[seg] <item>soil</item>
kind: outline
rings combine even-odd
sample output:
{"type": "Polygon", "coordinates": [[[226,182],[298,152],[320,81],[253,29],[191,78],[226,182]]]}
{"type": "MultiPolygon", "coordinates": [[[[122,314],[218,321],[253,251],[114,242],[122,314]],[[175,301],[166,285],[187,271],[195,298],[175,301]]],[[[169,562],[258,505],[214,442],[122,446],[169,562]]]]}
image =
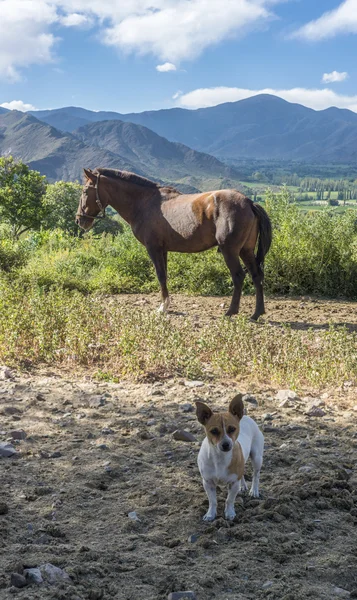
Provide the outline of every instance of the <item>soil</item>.
{"type": "MultiPolygon", "coordinates": [[[[0,443],[12,439],[11,431],[25,432],[26,438],[12,441],[18,455],[0,459],[0,599],[141,600],[165,600],[170,592],[192,590],[198,600],[327,599],[357,597],[357,432],[357,393],[350,381],[342,388],[306,397],[305,390],[298,390],[298,397],[282,401],[276,398],[277,389],[241,389],[252,396],[245,399],[246,412],[260,424],[266,440],[259,501],[243,494],[236,502],[237,517],[232,524],[223,519],[225,489],[219,491],[218,519],[210,525],[201,521],[208,505],[195,462],[203,433],[194,415],[194,400],[201,399],[216,409],[225,409],[238,388],[236,381],[189,382],[177,379],[145,382],[98,383],[88,374],[44,369],[26,374],[13,372],[13,377],[0,381],[0,443]],[[52,585],[30,585],[21,589],[10,586],[11,574],[50,562],[64,570],[71,578],[52,585]],[[195,434],[195,442],[176,441],[172,433],[179,428],[195,434]]],[[[325,327],[331,319],[357,329],[357,311],[352,303],[271,299],[266,303],[269,321],[297,323],[296,327],[325,327]]],[[[227,299],[174,297],[172,318],[180,318],[181,312],[200,322],[217,317],[227,299]]],[[[158,296],[119,296],[117,302],[157,305],[158,296]]],[[[252,298],[242,298],[242,312],[252,311],[252,298]]],[[[248,462],[246,479],[250,480],[251,470],[248,462]]]]}

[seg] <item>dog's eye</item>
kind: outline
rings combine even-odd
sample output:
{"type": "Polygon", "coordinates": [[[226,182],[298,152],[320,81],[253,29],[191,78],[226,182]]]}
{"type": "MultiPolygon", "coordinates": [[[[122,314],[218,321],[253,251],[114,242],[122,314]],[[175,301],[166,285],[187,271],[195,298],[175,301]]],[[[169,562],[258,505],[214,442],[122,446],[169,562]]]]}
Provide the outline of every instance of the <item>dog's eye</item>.
{"type": "Polygon", "coordinates": [[[227,431],[229,435],[230,434],[231,434],[235,432],[236,430],[237,429],[233,426],[229,426],[227,431]]]}
{"type": "Polygon", "coordinates": [[[217,428],[213,428],[210,432],[212,435],[217,436],[219,435],[219,430],[217,428]]]}

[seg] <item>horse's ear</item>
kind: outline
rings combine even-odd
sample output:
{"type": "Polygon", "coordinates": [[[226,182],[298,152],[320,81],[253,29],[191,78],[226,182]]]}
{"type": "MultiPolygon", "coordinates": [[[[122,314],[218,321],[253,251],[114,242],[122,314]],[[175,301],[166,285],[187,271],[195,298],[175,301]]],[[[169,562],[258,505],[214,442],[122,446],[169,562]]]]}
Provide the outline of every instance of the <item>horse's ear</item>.
{"type": "Polygon", "coordinates": [[[85,167],[83,170],[86,177],[86,178],[94,183],[96,183],[97,176],[89,169],[85,169],[85,167]]]}
{"type": "Polygon", "coordinates": [[[239,393],[231,400],[229,407],[229,412],[234,415],[237,416],[239,420],[243,417],[244,411],[244,406],[243,401],[242,399],[243,395],[239,393]]]}

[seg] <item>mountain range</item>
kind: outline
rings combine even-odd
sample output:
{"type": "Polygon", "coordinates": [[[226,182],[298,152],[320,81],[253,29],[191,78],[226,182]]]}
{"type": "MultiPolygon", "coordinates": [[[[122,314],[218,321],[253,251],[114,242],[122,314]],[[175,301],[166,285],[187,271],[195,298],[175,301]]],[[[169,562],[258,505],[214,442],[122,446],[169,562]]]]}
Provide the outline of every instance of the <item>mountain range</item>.
{"type": "Polygon", "coordinates": [[[16,111],[7,111],[0,115],[0,154],[11,154],[48,177],[49,181],[62,180],[82,180],[82,167],[91,167],[102,166],[127,170],[150,177],[154,180],[176,185],[183,191],[191,192],[212,187],[239,187],[239,174],[234,167],[227,166],[214,157],[194,150],[182,144],[170,142],[145,127],[134,124],[117,121],[107,121],[86,125],[71,133],[62,132],[29,114],[16,111]]]}
{"type": "Polygon", "coordinates": [[[330,108],[325,110],[317,111],[298,104],[293,104],[273,95],[259,95],[236,102],[222,104],[213,107],[191,110],[177,108],[137,113],[123,114],[112,112],[96,112],[73,107],[44,111],[35,111],[33,115],[60,130],[70,132],[94,122],[119,120],[144,126],[171,141],[184,144],[196,150],[211,154],[223,160],[245,158],[307,161],[314,162],[355,162],[357,157],[357,114],[346,109],[330,108]]]}

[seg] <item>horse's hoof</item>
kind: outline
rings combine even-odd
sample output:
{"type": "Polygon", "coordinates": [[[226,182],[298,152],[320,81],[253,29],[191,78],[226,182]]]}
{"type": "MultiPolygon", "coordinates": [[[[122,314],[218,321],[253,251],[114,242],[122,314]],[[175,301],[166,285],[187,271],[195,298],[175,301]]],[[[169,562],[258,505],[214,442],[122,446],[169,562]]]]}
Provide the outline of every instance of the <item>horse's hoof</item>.
{"type": "Polygon", "coordinates": [[[234,310],[228,310],[225,314],[226,317],[230,317],[235,315],[238,314],[238,311],[234,310]]]}

